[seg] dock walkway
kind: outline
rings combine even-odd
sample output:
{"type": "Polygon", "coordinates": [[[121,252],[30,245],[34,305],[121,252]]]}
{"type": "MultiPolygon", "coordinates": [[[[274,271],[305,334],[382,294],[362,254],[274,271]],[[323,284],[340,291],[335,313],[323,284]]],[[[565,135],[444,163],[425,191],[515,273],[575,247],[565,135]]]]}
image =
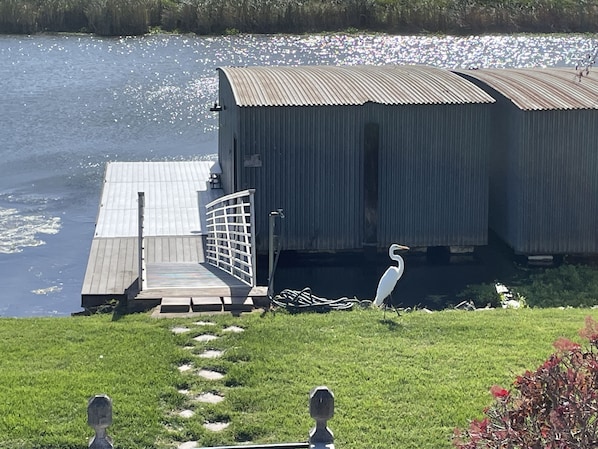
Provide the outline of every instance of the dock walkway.
{"type": "Polygon", "coordinates": [[[138,310],[158,305],[163,312],[244,310],[252,307],[251,297],[265,296],[265,288],[248,286],[232,276],[206,263],[204,254],[206,230],[205,205],[223,195],[223,190],[209,188],[210,173],[220,173],[219,163],[212,161],[186,161],[182,162],[114,162],[107,165],[100,205],[81,294],[83,308],[93,308],[112,300],[127,300],[130,309],[138,310]],[[144,244],[146,271],[146,285],[141,292],[138,288],[139,261],[138,216],[138,192],[145,193],[144,244]]]}

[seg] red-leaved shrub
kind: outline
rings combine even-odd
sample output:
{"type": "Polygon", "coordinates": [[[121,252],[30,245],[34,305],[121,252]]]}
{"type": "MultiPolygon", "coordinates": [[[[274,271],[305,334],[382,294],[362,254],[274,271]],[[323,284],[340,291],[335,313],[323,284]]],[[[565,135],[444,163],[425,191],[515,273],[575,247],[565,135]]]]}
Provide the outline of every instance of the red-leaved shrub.
{"type": "Polygon", "coordinates": [[[580,331],[581,336],[588,339],[589,345],[585,349],[580,345],[564,338],[559,338],[554,344],[556,351],[535,371],[528,371],[515,379],[511,392],[499,386],[493,386],[490,391],[494,397],[494,403],[484,411],[485,418],[471,422],[468,430],[455,430],[454,446],[461,449],[589,449],[598,447],[598,322],[587,316],[585,328],[580,331]]]}

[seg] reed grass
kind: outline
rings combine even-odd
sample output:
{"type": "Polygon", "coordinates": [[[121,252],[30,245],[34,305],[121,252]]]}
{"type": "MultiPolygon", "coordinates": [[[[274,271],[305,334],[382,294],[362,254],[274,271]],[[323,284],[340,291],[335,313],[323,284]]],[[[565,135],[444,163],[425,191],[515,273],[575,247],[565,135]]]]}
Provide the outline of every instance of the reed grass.
{"type": "Polygon", "coordinates": [[[405,34],[423,32],[446,33],[521,32],[598,32],[598,0],[579,2],[572,0],[367,0],[99,0],[0,0],[0,33],[33,33],[47,31],[91,32],[101,35],[135,35],[144,34],[156,27],[166,31],[205,34],[223,34],[229,29],[243,33],[303,33],[354,30],[405,34]]]}
{"type": "Polygon", "coordinates": [[[86,402],[93,394],[106,393],[114,400],[113,423],[107,430],[117,447],[132,449],[151,448],[171,448],[185,441],[197,441],[199,446],[235,444],[244,442],[265,443],[305,441],[313,422],[308,413],[308,392],[315,386],[325,384],[335,393],[336,411],[329,425],[335,435],[337,447],[356,449],[381,449],[391,447],[427,449],[449,449],[454,427],[464,428],[471,418],[481,417],[483,408],[493,400],[488,390],[494,383],[507,387],[523,370],[536,368],[552,351],[552,342],[562,335],[578,342],[577,330],[582,327],[586,315],[598,313],[588,309],[554,309],[497,310],[480,312],[446,311],[429,314],[421,310],[383,321],[381,310],[368,309],[322,314],[292,314],[282,313],[201,316],[201,321],[212,321],[212,326],[197,325],[198,318],[153,319],[145,315],[52,318],[0,319],[0,448],[84,449],[93,432],[87,425],[86,402]],[[217,405],[192,401],[194,396],[205,391],[220,393],[226,399],[217,405]],[[195,374],[201,368],[210,368],[226,374],[222,380],[206,380],[195,374]],[[222,432],[211,432],[202,425],[207,421],[227,421],[231,425],[222,432]],[[206,348],[224,350],[224,355],[216,360],[199,357],[206,348]],[[206,332],[221,337],[209,342],[198,342],[193,338],[206,332]],[[230,324],[244,328],[242,333],[224,332],[230,324]],[[183,419],[177,412],[190,408],[196,414],[183,419]],[[188,333],[173,334],[173,327],[187,327],[188,333]],[[188,363],[193,369],[182,373],[176,368],[188,363]]]}

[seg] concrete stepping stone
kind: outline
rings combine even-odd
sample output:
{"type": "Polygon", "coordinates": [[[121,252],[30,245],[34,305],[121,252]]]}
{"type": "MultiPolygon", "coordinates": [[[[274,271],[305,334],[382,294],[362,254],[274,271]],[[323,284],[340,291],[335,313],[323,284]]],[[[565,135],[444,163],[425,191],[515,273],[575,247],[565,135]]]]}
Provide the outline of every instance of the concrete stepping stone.
{"type": "Polygon", "coordinates": [[[180,394],[187,395],[191,392],[189,390],[185,389],[182,389],[178,390],[179,395],[180,394]]]}
{"type": "Polygon", "coordinates": [[[191,331],[191,329],[186,327],[175,327],[170,330],[175,334],[181,334],[186,333],[191,331]]]}
{"type": "Polygon", "coordinates": [[[203,369],[197,372],[199,376],[209,380],[219,380],[223,378],[224,376],[225,375],[219,372],[210,370],[203,369]]]}
{"type": "Polygon", "coordinates": [[[192,350],[196,348],[193,346],[187,345],[182,348],[185,350],[192,350]]]}
{"type": "Polygon", "coordinates": [[[224,351],[220,350],[207,350],[200,354],[199,353],[199,357],[202,358],[212,359],[221,357],[223,355],[224,351]]]}
{"type": "Polygon", "coordinates": [[[219,337],[214,335],[208,334],[203,334],[193,338],[193,340],[200,342],[207,342],[215,340],[219,338],[219,337]]]}
{"type": "Polygon", "coordinates": [[[198,326],[215,326],[215,323],[206,321],[199,321],[192,323],[198,326]]]}
{"type": "Polygon", "coordinates": [[[181,372],[185,372],[189,371],[194,367],[190,364],[186,364],[179,366],[178,369],[181,372]]]}
{"type": "Polygon", "coordinates": [[[195,414],[195,412],[191,410],[187,409],[179,412],[178,415],[183,418],[190,418],[194,416],[195,414]]]}
{"type": "Polygon", "coordinates": [[[223,396],[209,392],[205,392],[198,395],[195,399],[196,401],[205,403],[216,404],[221,402],[225,399],[223,396]]]}
{"type": "Polygon", "coordinates": [[[204,427],[205,428],[211,431],[215,432],[219,432],[227,428],[230,424],[229,422],[208,422],[203,425],[204,427]]]}
{"type": "Polygon", "coordinates": [[[242,328],[237,326],[232,325],[234,326],[230,326],[224,329],[223,328],[223,332],[240,333],[245,331],[246,330],[242,328]]]}
{"type": "Polygon", "coordinates": [[[186,441],[188,442],[184,442],[179,445],[178,445],[177,449],[196,449],[199,447],[197,441],[186,441]]]}

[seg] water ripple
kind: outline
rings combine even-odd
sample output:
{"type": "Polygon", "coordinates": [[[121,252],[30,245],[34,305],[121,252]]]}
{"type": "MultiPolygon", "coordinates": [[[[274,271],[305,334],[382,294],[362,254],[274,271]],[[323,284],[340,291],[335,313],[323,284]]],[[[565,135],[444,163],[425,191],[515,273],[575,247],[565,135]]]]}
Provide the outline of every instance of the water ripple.
{"type": "Polygon", "coordinates": [[[61,226],[61,221],[59,217],[48,217],[43,215],[23,213],[11,208],[6,209],[0,208],[0,253],[9,254],[21,252],[26,247],[33,247],[46,244],[39,236],[41,234],[57,234],[61,226]]]}

